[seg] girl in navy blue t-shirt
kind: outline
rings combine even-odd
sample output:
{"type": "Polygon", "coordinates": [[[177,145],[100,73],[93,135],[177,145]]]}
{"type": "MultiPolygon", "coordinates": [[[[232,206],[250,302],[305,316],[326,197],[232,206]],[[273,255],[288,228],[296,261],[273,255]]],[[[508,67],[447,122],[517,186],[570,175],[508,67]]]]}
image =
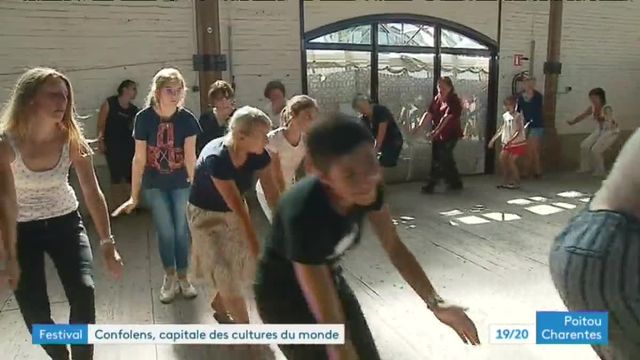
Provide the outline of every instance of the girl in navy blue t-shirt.
{"type": "Polygon", "coordinates": [[[235,112],[229,123],[229,132],[223,137],[212,140],[202,149],[196,165],[195,176],[187,208],[188,220],[193,240],[193,260],[196,276],[209,278],[217,291],[211,305],[214,311],[214,318],[221,323],[248,323],[249,319],[245,299],[253,279],[256,259],[259,251],[259,243],[243,195],[252,188],[254,176],[258,176],[263,188],[268,205],[273,209],[279,195],[271,167],[271,158],[265,148],[267,144],[267,134],[271,128],[271,121],[265,113],[252,107],[242,107],[235,112]]]}
{"type": "Polygon", "coordinates": [[[196,137],[199,132],[199,126],[193,114],[183,107],[186,90],[186,85],[183,77],[177,69],[166,68],[159,71],[153,78],[150,92],[147,98],[147,107],[136,115],[133,135],[136,145],[132,169],[132,185],[131,198],[114,212],[114,217],[123,212],[130,213],[138,204],[141,191],[145,202],[150,207],[159,243],[159,250],[165,273],[163,284],[160,293],[160,301],[169,304],[179,292],[188,299],[197,296],[196,290],[187,278],[190,243],[189,231],[186,219],[186,206],[194,173],[196,156],[196,137]]]}

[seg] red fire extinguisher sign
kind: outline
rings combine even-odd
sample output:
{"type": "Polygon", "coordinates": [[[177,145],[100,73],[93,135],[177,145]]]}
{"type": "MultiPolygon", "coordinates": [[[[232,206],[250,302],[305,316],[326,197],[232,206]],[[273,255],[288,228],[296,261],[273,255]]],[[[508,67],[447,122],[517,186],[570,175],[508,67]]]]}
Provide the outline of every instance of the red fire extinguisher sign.
{"type": "Polygon", "coordinates": [[[522,54],[515,54],[513,58],[513,66],[519,67],[522,66],[522,61],[524,57],[524,55],[522,54]]]}

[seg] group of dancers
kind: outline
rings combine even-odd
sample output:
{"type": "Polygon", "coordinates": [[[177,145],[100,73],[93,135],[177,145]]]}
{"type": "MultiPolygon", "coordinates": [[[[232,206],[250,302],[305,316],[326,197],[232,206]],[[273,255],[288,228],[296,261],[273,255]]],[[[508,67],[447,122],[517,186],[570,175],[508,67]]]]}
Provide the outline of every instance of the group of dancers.
{"type": "MultiPolygon", "coordinates": [[[[98,148],[107,154],[111,176],[130,186],[127,200],[120,189],[121,204],[112,211],[113,218],[131,212],[144,201],[153,218],[165,275],[159,296],[162,303],[170,303],[179,295],[189,299],[198,296],[192,277],[208,280],[215,290],[211,303],[215,318],[220,324],[249,323],[247,300],[254,296],[263,322],[279,324],[339,323],[347,326],[344,346],[280,345],[288,359],[378,359],[378,351],[358,301],[341,273],[340,260],[346,251],[359,244],[363,220],[367,216],[389,259],[438,320],[452,328],[464,343],[480,344],[476,327],[462,308],[442,300],[415,258],[399,238],[385,199],[381,167],[396,166],[403,143],[402,134],[388,109],[358,94],[352,104],[361,114],[360,121],[337,113],[320,120],[316,100],[303,94],[286,99],[282,83],[269,82],[264,95],[272,100],[271,112],[279,115],[276,126],[266,112],[250,106],[234,107],[232,85],[217,80],[208,91],[212,109],[197,119],[183,106],[188,86],[179,70],[166,67],[155,74],[143,110],[132,107],[138,85],[132,81],[122,82],[117,94],[102,105],[99,118],[98,148]],[[244,196],[254,188],[261,208],[272,226],[267,237],[259,239],[244,196]],[[117,140],[127,132],[133,154],[129,156],[117,140]]],[[[111,231],[109,210],[94,171],[90,141],[83,136],[75,110],[72,85],[63,73],[49,68],[33,68],[22,74],[0,116],[2,127],[0,146],[1,227],[3,264],[2,274],[9,280],[29,332],[34,324],[52,323],[44,271],[44,253],[53,260],[70,304],[70,324],[95,323],[95,303],[91,247],[78,208],[78,200],[67,176],[73,165],[99,240],[99,250],[111,275],[122,277],[124,266],[111,231]]],[[[619,332],[611,332],[611,343],[627,352],[637,349],[638,317],[637,282],[616,271],[637,272],[638,258],[617,249],[640,251],[637,240],[640,212],[637,186],[640,176],[633,164],[633,152],[640,144],[637,132],[624,150],[610,176],[592,202],[555,242],[551,264],[555,281],[569,308],[619,311],[619,332]],[[575,271],[574,260],[594,269],[587,276],[606,275],[597,289],[575,271]],[[618,268],[594,264],[588,257],[597,250],[618,268]],[[593,226],[608,223],[607,237],[593,226]],[[605,288],[604,302],[586,301],[589,296],[602,296],[605,288]],[[579,247],[585,234],[598,239],[579,247]],[[574,283],[579,281],[588,290],[577,290],[574,283]]],[[[438,80],[438,94],[424,116],[417,130],[432,126],[429,135],[434,147],[432,174],[422,192],[431,193],[442,177],[454,191],[463,187],[451,153],[461,135],[460,120],[461,107],[450,77],[438,80]]],[[[523,121],[514,98],[505,101],[504,147],[510,156],[521,154],[523,121]]],[[[94,358],[92,345],[72,345],[71,353],[73,360],[94,358]]],[[[69,359],[69,349],[62,345],[44,345],[44,349],[52,359],[69,359]]],[[[613,117],[603,102],[594,105],[589,113],[606,122],[613,117]]],[[[604,100],[604,92],[591,97],[604,100]]]]}

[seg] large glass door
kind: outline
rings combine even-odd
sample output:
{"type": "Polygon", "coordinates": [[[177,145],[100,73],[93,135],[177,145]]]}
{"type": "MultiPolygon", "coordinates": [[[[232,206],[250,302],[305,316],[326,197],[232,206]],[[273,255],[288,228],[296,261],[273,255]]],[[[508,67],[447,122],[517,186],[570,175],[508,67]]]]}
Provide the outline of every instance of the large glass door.
{"type": "Polygon", "coordinates": [[[462,174],[480,174],[491,168],[486,162],[492,156],[487,156],[486,144],[487,132],[495,123],[496,106],[490,100],[495,90],[495,80],[490,73],[495,60],[496,46],[494,41],[467,28],[422,16],[404,15],[400,18],[393,16],[373,15],[348,21],[343,21],[308,32],[305,36],[306,73],[303,86],[307,93],[317,99],[325,114],[337,111],[352,114],[351,101],[354,95],[361,93],[368,95],[391,110],[405,135],[405,145],[399,166],[394,170],[400,178],[407,180],[419,180],[426,176],[430,166],[431,148],[424,136],[411,137],[407,130],[416,124],[435,96],[435,80],[440,76],[450,76],[462,101],[463,110],[461,125],[464,130],[464,137],[456,148],[455,156],[462,174]]]}

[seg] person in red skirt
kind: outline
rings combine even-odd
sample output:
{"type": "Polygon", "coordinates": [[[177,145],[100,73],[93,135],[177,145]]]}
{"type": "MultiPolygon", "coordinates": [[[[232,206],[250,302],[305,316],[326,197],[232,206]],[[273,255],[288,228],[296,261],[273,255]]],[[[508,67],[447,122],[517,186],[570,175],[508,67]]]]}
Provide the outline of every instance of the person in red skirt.
{"type": "Polygon", "coordinates": [[[516,111],[517,99],[512,96],[508,96],[503,103],[506,111],[503,115],[503,122],[501,127],[496,133],[489,143],[489,148],[493,148],[496,140],[501,137],[502,145],[502,149],[500,155],[500,162],[503,174],[503,183],[497,188],[516,189],[520,187],[520,178],[516,162],[519,157],[525,155],[527,146],[526,140],[524,119],[521,113],[516,111]]]}

